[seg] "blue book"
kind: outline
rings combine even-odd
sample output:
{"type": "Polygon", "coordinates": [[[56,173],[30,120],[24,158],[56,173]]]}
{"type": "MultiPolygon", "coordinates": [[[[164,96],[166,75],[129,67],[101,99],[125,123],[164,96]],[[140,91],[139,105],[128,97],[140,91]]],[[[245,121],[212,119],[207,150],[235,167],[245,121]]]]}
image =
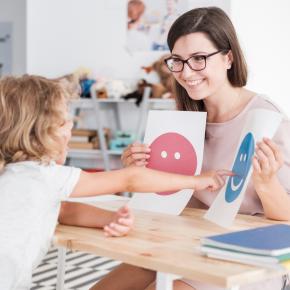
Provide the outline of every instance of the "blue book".
{"type": "Polygon", "coordinates": [[[273,256],[277,256],[286,254],[290,254],[290,225],[282,224],[273,225],[246,230],[217,235],[206,237],[201,240],[202,245],[214,247],[227,250],[239,251],[240,252],[264,255],[273,256]]]}

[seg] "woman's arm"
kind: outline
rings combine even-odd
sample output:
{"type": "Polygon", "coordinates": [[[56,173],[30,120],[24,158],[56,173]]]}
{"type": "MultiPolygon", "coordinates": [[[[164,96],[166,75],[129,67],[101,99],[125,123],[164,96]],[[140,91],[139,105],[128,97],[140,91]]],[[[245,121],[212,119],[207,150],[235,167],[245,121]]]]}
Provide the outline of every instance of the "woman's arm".
{"type": "Polygon", "coordinates": [[[274,142],[267,138],[264,138],[263,141],[257,144],[256,155],[253,159],[253,179],[255,188],[258,195],[261,201],[264,211],[266,217],[270,219],[278,220],[283,221],[290,221],[290,198],[283,186],[281,184],[276,174],[283,164],[283,157],[281,152],[278,146],[274,142]]]}
{"type": "Polygon", "coordinates": [[[205,189],[216,190],[223,186],[224,182],[223,176],[233,174],[229,171],[224,170],[222,171],[214,171],[208,172],[199,176],[190,176],[168,173],[145,168],[145,167],[135,167],[129,167],[122,169],[105,172],[93,173],[81,172],[80,178],[71,195],[71,197],[89,196],[114,193],[119,192],[160,192],[170,190],[192,189],[197,190],[205,189]]]}

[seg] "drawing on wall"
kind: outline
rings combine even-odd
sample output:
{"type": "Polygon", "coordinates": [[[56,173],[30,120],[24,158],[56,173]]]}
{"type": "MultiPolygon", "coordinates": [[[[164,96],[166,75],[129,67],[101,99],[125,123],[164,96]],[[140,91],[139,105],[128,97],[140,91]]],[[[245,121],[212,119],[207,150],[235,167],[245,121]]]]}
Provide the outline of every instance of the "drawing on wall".
{"type": "Polygon", "coordinates": [[[256,109],[249,112],[242,132],[239,144],[237,148],[234,161],[231,170],[235,175],[228,178],[226,185],[220,191],[204,217],[212,222],[224,227],[228,227],[231,226],[240,207],[243,200],[246,189],[251,177],[252,171],[252,160],[255,150],[255,144],[260,141],[265,137],[272,138],[274,135],[282,119],[281,114],[269,110],[261,109],[256,109]]]}
{"type": "Polygon", "coordinates": [[[127,8],[127,46],[130,51],[168,51],[167,40],[167,36],[169,28],[176,18],[183,13],[188,10],[188,0],[158,0],[160,1],[152,0],[129,0],[127,8]]]}
{"type": "MultiPolygon", "coordinates": [[[[150,156],[147,167],[150,168],[167,172],[189,175],[193,176],[200,173],[203,157],[206,119],[206,112],[200,112],[168,111],[163,110],[161,111],[155,110],[149,112],[146,130],[145,134],[144,143],[149,144],[151,149],[150,156]]],[[[129,203],[129,207],[145,210],[170,214],[177,215],[185,208],[193,193],[193,189],[185,189],[178,191],[172,191],[149,193],[135,193],[129,203]]]]}

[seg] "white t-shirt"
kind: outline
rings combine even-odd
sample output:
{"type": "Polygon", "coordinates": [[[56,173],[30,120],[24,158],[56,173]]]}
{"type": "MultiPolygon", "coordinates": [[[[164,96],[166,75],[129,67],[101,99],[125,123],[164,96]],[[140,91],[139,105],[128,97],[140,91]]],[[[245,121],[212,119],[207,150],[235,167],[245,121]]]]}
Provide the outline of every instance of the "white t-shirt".
{"type": "Polygon", "coordinates": [[[81,169],[58,165],[52,161],[49,165],[41,165],[39,162],[29,161],[8,164],[0,175],[0,288],[7,290],[20,290],[29,289],[31,281],[32,270],[36,267],[45,255],[49,247],[57,222],[61,201],[70,195],[79,179],[81,169]]]}

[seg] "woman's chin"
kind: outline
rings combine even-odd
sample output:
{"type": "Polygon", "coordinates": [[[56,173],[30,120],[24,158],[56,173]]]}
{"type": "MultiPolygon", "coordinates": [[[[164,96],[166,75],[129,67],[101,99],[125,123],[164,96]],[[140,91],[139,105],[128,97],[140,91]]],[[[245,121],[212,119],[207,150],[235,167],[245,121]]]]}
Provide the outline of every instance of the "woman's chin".
{"type": "Polygon", "coordinates": [[[203,100],[207,97],[205,95],[200,93],[189,91],[187,91],[187,92],[189,96],[192,100],[197,101],[203,100]]]}

